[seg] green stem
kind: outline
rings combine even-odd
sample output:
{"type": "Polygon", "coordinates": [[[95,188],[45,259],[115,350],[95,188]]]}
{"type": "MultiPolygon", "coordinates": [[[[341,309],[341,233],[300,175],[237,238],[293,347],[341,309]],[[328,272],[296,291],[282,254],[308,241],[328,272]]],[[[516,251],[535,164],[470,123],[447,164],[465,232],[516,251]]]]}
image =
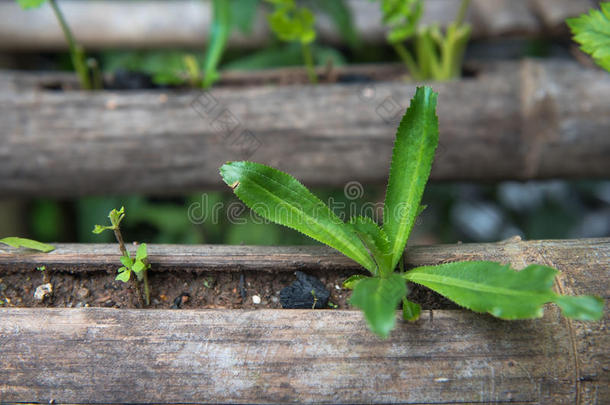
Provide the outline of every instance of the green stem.
{"type": "Polygon", "coordinates": [[[231,17],[229,0],[214,0],[212,4],[213,8],[213,21],[210,30],[210,43],[207,48],[204,60],[204,74],[203,87],[207,88],[213,84],[219,77],[217,69],[224,51],[227,39],[230,33],[231,17]]]}
{"type": "Polygon", "coordinates": [[[396,52],[405,64],[411,75],[414,79],[418,79],[420,77],[420,73],[416,63],[411,54],[402,43],[392,43],[393,46],[396,52]]]}
{"type": "MultiPolygon", "coordinates": [[[[118,243],[119,243],[119,248],[121,252],[122,256],[130,257],[130,256],[125,246],[119,226],[113,223],[114,227],[113,230],[118,243]]],[[[143,303],[141,290],[138,283],[137,278],[132,270],[130,277],[130,281],[135,291],[140,307],[143,307],[143,303]]]]}
{"type": "Polygon", "coordinates": [[[149,306],[150,304],[150,290],[147,273],[147,270],[144,270],[142,274],[144,287],[144,293],[146,305],[149,306]]]}
{"type": "Polygon", "coordinates": [[[462,0],[457,16],[455,20],[456,25],[459,26],[463,23],[466,13],[470,3],[470,0],[462,0]]]}
{"type": "Polygon", "coordinates": [[[302,43],[301,46],[303,57],[307,72],[310,83],[314,84],[317,83],[317,76],[315,70],[313,58],[310,45],[306,43],[302,43]]]}
{"type": "Polygon", "coordinates": [[[82,47],[77,43],[62,13],[57,4],[56,0],[49,0],[51,6],[57,18],[68,44],[73,65],[79,78],[82,88],[88,90],[92,88],[85,60],[84,51],[82,47]]]}
{"type": "Polygon", "coordinates": [[[88,71],[90,72],[93,79],[92,82],[92,89],[99,90],[103,88],[103,84],[102,75],[97,60],[93,58],[88,58],[87,63],[88,71]]]}

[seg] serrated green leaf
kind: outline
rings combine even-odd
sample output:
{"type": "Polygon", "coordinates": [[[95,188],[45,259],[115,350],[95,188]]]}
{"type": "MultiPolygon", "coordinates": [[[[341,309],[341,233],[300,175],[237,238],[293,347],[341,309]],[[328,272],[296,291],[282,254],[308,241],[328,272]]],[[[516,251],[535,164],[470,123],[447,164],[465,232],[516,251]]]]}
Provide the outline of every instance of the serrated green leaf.
{"type": "Polygon", "coordinates": [[[385,338],[393,328],[395,323],[397,305],[407,293],[406,282],[400,275],[394,273],[386,278],[369,278],[361,280],[355,284],[353,292],[350,300],[350,304],[363,310],[365,317],[368,322],[370,329],[379,336],[385,338]]]}
{"type": "Polygon", "coordinates": [[[436,115],[437,94],[429,87],[418,87],[409,107],[402,119],[398,128],[394,145],[384,209],[384,222],[383,229],[390,240],[392,253],[391,268],[395,267],[403,253],[407,240],[417,215],[420,211],[420,203],[430,172],[434,155],[438,142],[438,119],[436,115]]]}
{"type": "Polygon", "coordinates": [[[369,250],[378,266],[377,270],[372,275],[386,276],[394,271],[391,265],[392,255],[390,249],[390,242],[386,234],[371,218],[360,216],[351,219],[349,223],[353,230],[360,238],[369,250]]]}
{"type": "Polygon", "coordinates": [[[567,317],[577,316],[594,319],[601,316],[601,308],[588,298],[559,296],[552,291],[553,282],[558,271],[552,268],[535,264],[531,265],[520,271],[515,271],[508,266],[492,262],[474,261],[449,263],[436,266],[427,266],[416,268],[404,274],[405,279],[425,286],[443,295],[460,305],[477,312],[487,312],[499,318],[511,320],[537,318],[543,315],[543,304],[556,301],[567,317]]]}
{"type": "Polygon", "coordinates": [[[403,319],[407,321],[415,321],[419,319],[421,312],[421,308],[420,304],[409,301],[406,297],[402,297],[402,309],[403,319]]]}
{"type": "Polygon", "coordinates": [[[136,252],[136,261],[142,261],[147,258],[147,247],[146,243],[143,243],[139,245],[136,252]]]}
{"type": "Polygon", "coordinates": [[[0,240],[0,242],[10,246],[17,248],[21,247],[35,250],[40,251],[47,253],[54,250],[55,248],[54,246],[33,240],[25,238],[17,237],[6,237],[0,240]]]}
{"type": "Polygon", "coordinates": [[[115,280],[121,281],[126,283],[129,282],[131,275],[131,271],[128,269],[124,267],[121,267],[119,270],[120,272],[119,273],[115,278],[115,280]],[[120,271],[121,269],[125,269],[122,271],[120,271]]]}
{"type": "Polygon", "coordinates": [[[562,312],[566,317],[584,321],[595,321],[600,320],[603,314],[604,302],[601,298],[593,296],[556,296],[554,302],[561,308],[562,312]]]}
{"type": "Polygon", "coordinates": [[[47,1],[48,0],[17,0],[17,3],[24,9],[38,8],[39,7],[47,1]]]}
{"type": "Polygon", "coordinates": [[[610,72],[610,2],[601,3],[601,10],[591,9],[588,15],[584,14],[576,18],[567,19],[566,22],[570,29],[573,35],[573,39],[580,44],[583,51],[591,55],[597,64],[606,70],[610,72]]]}
{"type": "Polygon", "coordinates": [[[351,228],[337,217],[324,203],[293,177],[276,169],[258,163],[242,162],[228,162],[220,168],[221,175],[226,184],[230,186],[238,197],[255,212],[262,217],[297,230],[312,238],[338,250],[360,264],[371,272],[375,271],[376,266],[363,244],[351,228]]]}
{"type": "Polygon", "coordinates": [[[355,284],[356,284],[361,280],[365,279],[370,277],[364,275],[358,274],[348,277],[342,284],[343,288],[352,289],[354,288],[355,284]]]}
{"type": "Polygon", "coordinates": [[[133,260],[130,256],[126,255],[128,256],[121,256],[120,259],[121,263],[128,268],[132,268],[133,266],[133,260]]]}

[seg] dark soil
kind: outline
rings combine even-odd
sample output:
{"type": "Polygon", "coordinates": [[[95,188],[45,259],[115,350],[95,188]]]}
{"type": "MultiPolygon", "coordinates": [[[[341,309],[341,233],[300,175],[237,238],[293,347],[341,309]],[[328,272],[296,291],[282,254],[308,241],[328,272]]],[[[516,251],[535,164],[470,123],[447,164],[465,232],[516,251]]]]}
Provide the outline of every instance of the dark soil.
{"type": "MultiPolygon", "coordinates": [[[[149,308],[166,309],[179,307],[188,309],[201,308],[251,309],[258,308],[281,308],[280,299],[280,290],[297,280],[293,272],[250,272],[150,272],[149,277],[151,288],[151,302],[149,308]],[[254,304],[255,296],[260,298],[260,304],[254,304]]],[[[138,308],[138,302],[130,285],[114,280],[114,274],[98,271],[85,273],[47,272],[36,271],[25,273],[0,273],[0,307],[97,307],[138,308]],[[53,293],[41,302],[34,298],[34,293],[37,287],[48,282],[53,285],[53,293]]],[[[335,272],[331,274],[313,271],[305,273],[315,276],[323,283],[330,293],[329,308],[350,309],[348,302],[351,292],[342,287],[342,282],[353,273],[349,272],[335,272]]],[[[409,299],[421,304],[424,309],[451,309],[457,306],[433,292],[420,286],[410,285],[409,299]]]]}

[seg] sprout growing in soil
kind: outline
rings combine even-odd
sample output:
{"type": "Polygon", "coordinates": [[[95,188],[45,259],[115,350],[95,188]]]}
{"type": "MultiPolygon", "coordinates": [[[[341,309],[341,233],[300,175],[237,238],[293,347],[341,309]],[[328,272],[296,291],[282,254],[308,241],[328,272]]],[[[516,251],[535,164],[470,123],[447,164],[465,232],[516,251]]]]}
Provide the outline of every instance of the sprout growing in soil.
{"type": "Polygon", "coordinates": [[[350,304],[362,309],[372,331],[382,337],[386,337],[395,325],[395,310],[401,301],[403,306],[403,318],[408,321],[417,320],[421,311],[420,305],[407,299],[407,280],[424,286],[475,312],[486,312],[500,318],[509,320],[537,318],[543,316],[543,305],[548,302],[556,303],[567,317],[582,320],[598,320],[602,316],[603,300],[593,296],[566,296],[557,294],[551,289],[558,270],[542,265],[532,264],[517,272],[508,265],[484,261],[460,261],[431,266],[424,266],[404,271],[402,258],[407,240],[417,217],[422,211],[421,200],[430,172],[438,140],[438,119],[436,115],[437,94],[430,87],[419,87],[397,130],[384,206],[383,225],[379,225],[370,217],[361,216],[352,218],[348,223],[343,222],[319,199],[291,175],[261,164],[250,162],[228,162],[219,169],[223,179],[243,202],[262,217],[297,230],[341,252],[370,271],[370,276],[354,275],[344,282],[344,287],[353,289],[350,304]]]}
{"type": "Polygon", "coordinates": [[[95,225],[92,233],[99,234],[107,230],[112,230],[117,240],[122,255],[120,259],[123,266],[118,269],[118,274],[115,279],[126,283],[131,282],[137,295],[138,301],[142,307],[142,294],[139,286],[138,281],[142,282],[144,286],[144,294],[146,305],[150,305],[150,290],[148,281],[147,272],[150,267],[147,255],[147,245],[144,243],[138,245],[135,258],[131,257],[125,246],[120,229],[120,224],[125,215],[124,206],[119,210],[113,209],[109,214],[111,225],[109,226],[95,225]]]}

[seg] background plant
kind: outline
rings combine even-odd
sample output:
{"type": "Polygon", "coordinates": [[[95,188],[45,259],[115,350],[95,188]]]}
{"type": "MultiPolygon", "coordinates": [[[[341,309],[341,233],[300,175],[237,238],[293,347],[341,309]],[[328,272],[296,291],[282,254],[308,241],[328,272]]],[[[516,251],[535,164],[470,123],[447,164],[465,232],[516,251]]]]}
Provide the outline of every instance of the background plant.
{"type": "Polygon", "coordinates": [[[147,246],[144,242],[138,246],[135,257],[136,258],[132,258],[125,246],[120,229],[120,222],[125,218],[124,206],[119,210],[113,209],[108,216],[111,222],[110,226],[95,225],[92,233],[99,234],[107,230],[112,230],[119,244],[119,248],[122,254],[120,260],[123,266],[118,269],[118,274],[115,279],[126,283],[131,282],[136,292],[138,300],[142,306],[142,295],[138,284],[138,280],[142,282],[144,286],[144,293],[146,305],[150,305],[150,290],[148,281],[147,272],[150,267],[147,255],[147,246]]]}
{"type": "Polygon", "coordinates": [[[297,7],[295,0],[266,0],[274,5],[274,11],[268,17],[269,26],[278,39],[287,42],[296,42],[300,43],[304,63],[306,67],[310,83],[317,83],[317,78],[314,67],[314,62],[310,44],[316,39],[315,22],[315,16],[307,7],[297,7]]]}
{"type": "Polygon", "coordinates": [[[580,44],[583,51],[592,56],[596,63],[601,67],[610,72],[610,2],[600,3],[601,10],[591,9],[588,15],[584,14],[579,17],[567,19],[566,21],[573,35],[573,39],[580,44]]]}
{"type": "Polygon", "coordinates": [[[228,162],[220,168],[221,177],[241,200],[260,216],[297,230],[338,250],[360,264],[370,272],[371,276],[356,275],[345,281],[345,286],[353,289],[350,304],[362,309],[372,331],[383,337],[387,336],[394,326],[396,305],[403,302],[403,317],[408,320],[416,320],[421,310],[419,305],[408,300],[407,280],[423,285],[476,312],[486,312],[503,319],[528,319],[542,316],[542,305],[548,302],[555,302],[567,317],[584,320],[596,320],[602,316],[603,300],[590,296],[569,297],[557,295],[552,290],[553,281],[557,271],[549,267],[533,264],[518,272],[506,265],[482,261],[467,261],[420,267],[405,272],[402,264],[399,272],[393,271],[401,260],[405,246],[416,218],[425,209],[420,204],[424,189],[428,179],[438,141],[438,119],[436,115],[437,94],[428,87],[419,87],[397,130],[384,206],[383,227],[364,216],[354,217],[347,223],[343,222],[320,200],[292,176],[268,166],[251,162],[228,162]]]}
{"type": "MultiPolygon", "coordinates": [[[[102,81],[99,67],[96,60],[92,58],[87,59],[83,48],[76,40],[60,8],[55,0],[48,0],[58,21],[68,44],[72,63],[77,74],[82,88],[88,90],[102,88],[102,81]]],[[[43,5],[47,0],[16,0],[23,9],[37,8],[43,5]]]]}
{"type": "Polygon", "coordinates": [[[456,19],[448,25],[444,34],[438,24],[426,26],[418,26],[424,10],[424,0],[381,0],[381,6],[384,24],[388,27],[387,40],[393,47],[407,68],[411,76],[416,80],[432,79],[437,80],[448,80],[460,76],[463,57],[471,32],[470,24],[463,22],[470,0],[462,0],[456,19]],[[414,54],[405,46],[405,41],[413,38],[414,54]]]}

